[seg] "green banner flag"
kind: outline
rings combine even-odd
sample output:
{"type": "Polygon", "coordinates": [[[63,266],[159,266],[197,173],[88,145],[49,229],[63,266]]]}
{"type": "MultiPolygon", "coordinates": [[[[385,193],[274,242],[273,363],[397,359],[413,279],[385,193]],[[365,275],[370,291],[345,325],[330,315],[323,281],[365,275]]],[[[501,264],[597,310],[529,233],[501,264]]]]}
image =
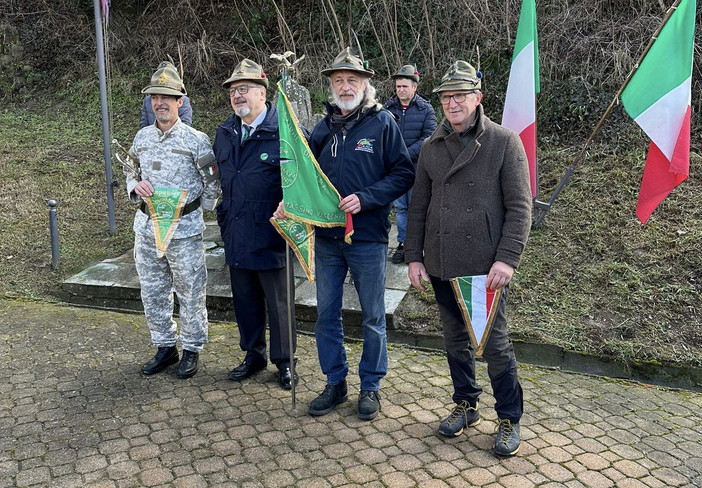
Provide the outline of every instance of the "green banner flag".
{"type": "Polygon", "coordinates": [[[182,210],[185,205],[187,194],[187,190],[183,189],[159,187],[155,187],[153,196],[144,198],[153,222],[155,239],[159,258],[165,254],[167,247],[177,228],[182,210]]]}
{"type": "Polygon", "coordinates": [[[287,217],[319,227],[346,227],[345,238],[348,243],[353,232],[350,216],[338,208],[341,197],[317,163],[301,131],[297,118],[283,89],[282,84],[278,82],[278,101],[277,105],[279,126],[281,174],[283,192],[284,210],[287,217]]]}
{"type": "Polygon", "coordinates": [[[294,251],[310,282],[314,282],[314,227],[308,223],[302,222],[298,222],[292,219],[279,219],[271,218],[270,221],[279,233],[288,243],[294,251]]]}

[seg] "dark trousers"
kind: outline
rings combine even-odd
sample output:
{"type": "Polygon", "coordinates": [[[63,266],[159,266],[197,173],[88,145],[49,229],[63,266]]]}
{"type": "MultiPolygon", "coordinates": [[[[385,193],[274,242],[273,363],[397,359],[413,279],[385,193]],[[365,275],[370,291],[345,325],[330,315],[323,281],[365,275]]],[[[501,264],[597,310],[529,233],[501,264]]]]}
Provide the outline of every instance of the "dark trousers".
{"type": "MultiPolygon", "coordinates": [[[[468,332],[450,283],[434,277],[430,277],[439,309],[443,327],[447,357],[454,388],[453,400],[457,403],[465,400],[475,406],[483,389],[476,383],[475,372],[475,352],[468,332]]],[[[517,374],[517,367],[512,343],[508,335],[506,320],[506,303],[508,287],[504,287],[500,298],[489,338],[485,344],[482,356],[486,362],[495,400],[495,409],[500,419],[508,419],[513,423],[518,423],[523,413],[523,397],[517,374]]]]}
{"type": "MultiPolygon", "coordinates": [[[[240,347],[246,354],[246,362],[266,362],[266,344],[265,335],[267,318],[270,329],[270,359],[273,364],[277,365],[290,360],[288,316],[288,307],[286,299],[286,268],[263,270],[244,270],[230,267],[231,284],[233,296],[233,304],[240,334],[240,347]]],[[[293,335],[293,354],[296,346],[296,326],[294,316],[294,284],[291,265],[289,272],[291,281],[290,307],[292,320],[291,328],[293,335]]]]}

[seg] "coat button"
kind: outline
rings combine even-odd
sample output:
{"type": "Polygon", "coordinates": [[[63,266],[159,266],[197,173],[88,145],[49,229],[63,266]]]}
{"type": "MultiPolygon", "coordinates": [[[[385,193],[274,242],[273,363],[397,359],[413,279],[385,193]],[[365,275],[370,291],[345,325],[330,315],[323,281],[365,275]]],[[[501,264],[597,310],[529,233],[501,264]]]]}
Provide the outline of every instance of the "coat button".
{"type": "Polygon", "coordinates": [[[467,234],[469,235],[466,235],[467,240],[468,239],[472,239],[472,235],[471,234],[467,234]]]}
{"type": "Polygon", "coordinates": [[[468,186],[472,186],[470,187],[474,186],[474,182],[472,181],[471,180],[468,184],[468,186]]]}
{"type": "Polygon", "coordinates": [[[472,208],[468,208],[466,209],[467,213],[471,213],[473,210],[472,208]]]}
{"type": "Polygon", "coordinates": [[[442,211],[447,211],[448,209],[448,207],[447,206],[443,206],[442,209],[442,211]]]}

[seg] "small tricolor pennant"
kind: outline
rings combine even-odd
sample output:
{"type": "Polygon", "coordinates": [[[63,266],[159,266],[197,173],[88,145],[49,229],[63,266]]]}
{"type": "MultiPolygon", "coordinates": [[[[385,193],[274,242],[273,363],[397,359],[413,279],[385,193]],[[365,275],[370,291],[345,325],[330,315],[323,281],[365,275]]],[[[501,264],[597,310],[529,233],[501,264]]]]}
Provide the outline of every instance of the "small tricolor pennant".
{"type": "Polygon", "coordinates": [[[487,275],[479,275],[453,278],[450,281],[474,348],[477,356],[481,356],[490,333],[502,290],[494,290],[487,288],[485,283],[487,275]]]}

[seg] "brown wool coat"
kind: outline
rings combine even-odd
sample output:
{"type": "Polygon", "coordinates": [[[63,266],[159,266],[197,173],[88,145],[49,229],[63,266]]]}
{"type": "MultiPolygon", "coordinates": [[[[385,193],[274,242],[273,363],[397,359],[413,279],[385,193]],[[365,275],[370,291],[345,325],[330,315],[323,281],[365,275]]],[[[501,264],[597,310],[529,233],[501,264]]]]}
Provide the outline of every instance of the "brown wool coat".
{"type": "Polygon", "coordinates": [[[501,261],[516,269],[527,241],[531,225],[531,198],[527,160],[520,138],[516,133],[493,122],[483,114],[483,107],[479,105],[475,139],[465,148],[458,133],[449,130],[441,124],[422,146],[408,215],[407,234],[404,244],[406,262],[422,262],[430,275],[446,280],[458,276],[487,274],[495,261],[501,261]]]}

